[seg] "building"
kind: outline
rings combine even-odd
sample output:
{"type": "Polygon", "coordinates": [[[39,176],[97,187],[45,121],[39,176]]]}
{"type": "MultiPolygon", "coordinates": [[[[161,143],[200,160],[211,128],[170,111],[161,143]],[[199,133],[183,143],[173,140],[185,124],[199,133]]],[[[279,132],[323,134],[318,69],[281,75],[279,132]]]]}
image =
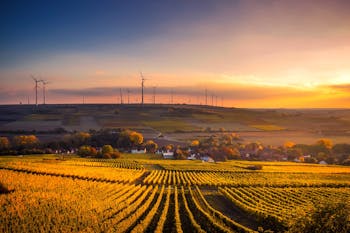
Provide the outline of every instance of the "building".
{"type": "Polygon", "coordinates": [[[174,159],[174,152],[168,151],[167,152],[163,152],[162,154],[164,159],[174,159]]]}
{"type": "Polygon", "coordinates": [[[132,149],[131,152],[133,154],[145,154],[146,152],[146,148],[142,149],[138,150],[140,149],[132,149]]]}
{"type": "Polygon", "coordinates": [[[211,157],[207,156],[202,156],[201,159],[203,162],[211,162],[211,163],[215,162],[211,157]]]}

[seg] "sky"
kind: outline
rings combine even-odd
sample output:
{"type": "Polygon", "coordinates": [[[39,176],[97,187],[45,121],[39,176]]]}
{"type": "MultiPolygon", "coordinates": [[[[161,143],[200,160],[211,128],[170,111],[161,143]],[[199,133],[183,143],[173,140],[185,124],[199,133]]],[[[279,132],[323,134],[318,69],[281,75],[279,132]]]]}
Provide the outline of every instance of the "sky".
{"type": "MultiPolygon", "coordinates": [[[[307,1],[261,0],[224,0],[216,1],[212,0],[106,1],[11,1],[2,1],[0,20],[0,104],[33,104],[35,100],[34,82],[31,76],[48,81],[46,88],[46,103],[53,103],[128,103],[139,103],[141,99],[141,71],[145,79],[145,102],[150,103],[155,102],[168,103],[206,104],[231,107],[256,108],[350,108],[350,2],[333,0],[307,1]]],[[[43,103],[43,86],[39,85],[38,102],[43,103]]]]}

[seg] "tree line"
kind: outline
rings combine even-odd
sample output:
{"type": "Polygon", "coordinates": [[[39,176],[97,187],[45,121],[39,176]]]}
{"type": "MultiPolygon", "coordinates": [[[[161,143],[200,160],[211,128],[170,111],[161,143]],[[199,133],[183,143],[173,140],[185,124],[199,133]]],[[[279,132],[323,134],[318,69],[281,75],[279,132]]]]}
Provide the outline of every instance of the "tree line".
{"type": "Polygon", "coordinates": [[[160,147],[152,140],[145,141],[142,134],[133,130],[125,129],[102,129],[100,130],[91,130],[88,132],[78,132],[66,134],[59,140],[54,140],[47,142],[40,142],[38,138],[34,135],[18,135],[10,139],[6,137],[0,137],[0,154],[6,155],[27,154],[60,153],[76,153],[82,156],[98,157],[103,158],[116,158],[120,157],[119,151],[124,152],[128,152],[134,149],[145,149],[149,153],[154,153],[158,150],[163,151],[173,151],[175,159],[186,159],[191,156],[199,159],[204,156],[210,157],[217,161],[222,161],[235,159],[256,160],[279,161],[283,160],[304,162],[309,163],[316,163],[323,161],[329,164],[337,164],[350,165],[350,144],[345,143],[337,144],[333,144],[332,140],[326,138],[320,139],[312,144],[299,144],[289,141],[280,146],[276,146],[264,145],[259,142],[244,142],[237,133],[224,133],[212,135],[206,138],[189,142],[187,146],[179,146],[170,144],[160,147]]]}

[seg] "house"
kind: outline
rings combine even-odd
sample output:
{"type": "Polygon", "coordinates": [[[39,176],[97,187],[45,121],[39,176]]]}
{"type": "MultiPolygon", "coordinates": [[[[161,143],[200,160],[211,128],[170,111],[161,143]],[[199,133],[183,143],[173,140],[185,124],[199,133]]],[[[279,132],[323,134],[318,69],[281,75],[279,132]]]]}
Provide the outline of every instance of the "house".
{"type": "Polygon", "coordinates": [[[202,162],[213,162],[211,163],[215,162],[211,157],[207,156],[202,156],[201,158],[202,162]]]}
{"type": "Polygon", "coordinates": [[[132,149],[131,152],[133,154],[145,154],[146,152],[146,148],[142,149],[132,149]]]}
{"type": "Polygon", "coordinates": [[[166,151],[168,152],[163,152],[162,154],[164,159],[174,159],[174,152],[170,151],[166,151]]]}
{"type": "Polygon", "coordinates": [[[192,154],[186,158],[188,159],[186,160],[196,160],[197,158],[196,159],[196,154],[192,154]]]}

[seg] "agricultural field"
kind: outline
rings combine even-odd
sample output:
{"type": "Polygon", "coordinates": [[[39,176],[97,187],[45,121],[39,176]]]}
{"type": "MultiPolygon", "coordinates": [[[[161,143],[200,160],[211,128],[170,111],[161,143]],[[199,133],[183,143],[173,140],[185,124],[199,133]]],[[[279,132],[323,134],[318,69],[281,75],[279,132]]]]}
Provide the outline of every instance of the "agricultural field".
{"type": "Polygon", "coordinates": [[[330,201],[350,202],[350,167],[332,165],[298,164],[290,162],[264,162],[234,161],[214,163],[204,163],[200,161],[164,160],[155,156],[149,159],[146,155],[131,155],[125,154],[119,159],[92,159],[69,156],[64,157],[51,155],[14,157],[16,156],[0,156],[0,182],[6,189],[1,189],[0,200],[1,207],[0,224],[0,232],[254,232],[260,229],[286,232],[297,217],[309,211],[315,204],[330,201]],[[262,170],[249,170],[249,166],[262,165],[262,170]]]}
{"type": "Polygon", "coordinates": [[[313,143],[320,138],[329,138],[335,143],[348,143],[350,134],[350,110],[346,109],[250,109],[230,108],[196,105],[175,105],[147,104],[143,106],[135,104],[88,104],[84,105],[74,104],[65,105],[48,105],[35,108],[31,105],[20,105],[0,106],[0,134],[10,136],[21,133],[35,131],[41,141],[48,141],[59,136],[56,131],[58,127],[68,132],[79,131],[98,130],[104,128],[127,128],[136,130],[144,135],[146,139],[157,140],[160,134],[169,141],[186,143],[191,140],[210,136],[215,133],[230,132],[237,132],[245,142],[259,141],[264,144],[278,146],[287,141],[292,141],[296,143],[307,144],[313,143]]]}

